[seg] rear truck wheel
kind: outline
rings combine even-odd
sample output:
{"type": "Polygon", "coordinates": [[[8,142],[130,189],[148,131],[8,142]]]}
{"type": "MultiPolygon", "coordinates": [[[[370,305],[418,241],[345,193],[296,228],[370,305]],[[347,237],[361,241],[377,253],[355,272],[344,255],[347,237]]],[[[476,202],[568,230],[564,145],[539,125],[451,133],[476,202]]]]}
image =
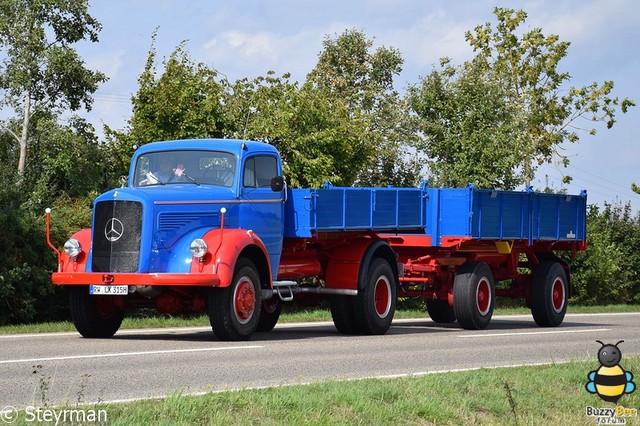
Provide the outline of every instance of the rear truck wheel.
{"type": "Polygon", "coordinates": [[[533,275],[531,293],[531,309],[534,320],[539,326],[546,327],[558,326],[562,323],[566,313],[568,293],[568,282],[566,273],[563,267],[559,262],[549,261],[544,261],[534,270],[533,275]]]}
{"type": "Polygon", "coordinates": [[[262,301],[262,306],[261,315],[257,327],[256,331],[263,332],[267,332],[272,330],[276,325],[280,315],[282,308],[282,304],[281,299],[277,296],[275,296],[270,299],[262,301]]]}
{"type": "Polygon", "coordinates": [[[249,340],[256,330],[261,315],[261,288],[259,275],[253,262],[242,257],[237,262],[233,279],[229,287],[221,288],[211,288],[209,295],[209,318],[214,334],[221,340],[232,341],[249,340]]]}
{"type": "Polygon", "coordinates": [[[437,323],[444,323],[442,324],[452,323],[456,321],[456,317],[454,312],[447,301],[436,299],[427,299],[426,304],[427,312],[432,320],[437,323]]]}
{"type": "Polygon", "coordinates": [[[390,326],[394,316],[396,305],[396,299],[397,285],[396,278],[390,265],[384,258],[377,258],[370,265],[365,279],[364,286],[359,286],[359,290],[355,300],[355,318],[360,332],[367,335],[372,335],[383,334],[387,332],[390,326]]]}
{"type": "Polygon", "coordinates": [[[335,326],[339,333],[348,335],[361,334],[355,318],[354,305],[354,296],[336,295],[329,296],[329,301],[332,318],[335,326]]]}
{"type": "Polygon", "coordinates": [[[457,272],[454,283],[453,292],[454,301],[453,306],[454,313],[459,325],[465,329],[475,330],[482,329],[487,327],[491,319],[494,307],[495,291],[495,286],[491,271],[488,265],[483,262],[467,262],[460,267],[457,272]]]}
{"type": "Polygon", "coordinates": [[[70,309],[73,322],[78,332],[85,338],[110,338],[118,331],[124,317],[124,311],[115,304],[114,296],[95,296],[89,295],[89,286],[70,286],[70,309]]]}

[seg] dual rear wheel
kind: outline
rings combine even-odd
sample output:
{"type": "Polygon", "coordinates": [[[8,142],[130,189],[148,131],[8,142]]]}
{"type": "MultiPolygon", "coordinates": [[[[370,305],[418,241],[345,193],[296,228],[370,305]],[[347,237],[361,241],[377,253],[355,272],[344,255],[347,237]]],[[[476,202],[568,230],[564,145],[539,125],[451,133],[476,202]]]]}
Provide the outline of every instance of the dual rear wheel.
{"type": "MultiPolygon", "coordinates": [[[[444,300],[427,300],[427,309],[433,321],[440,323],[451,323],[457,320],[460,326],[466,329],[485,329],[490,322],[494,308],[495,294],[495,286],[490,267],[485,262],[467,262],[458,269],[453,286],[453,308],[444,300]]],[[[547,327],[558,326],[563,322],[566,312],[569,289],[566,271],[560,262],[550,260],[541,262],[533,271],[531,283],[531,309],[534,320],[539,326],[547,327]]]]}

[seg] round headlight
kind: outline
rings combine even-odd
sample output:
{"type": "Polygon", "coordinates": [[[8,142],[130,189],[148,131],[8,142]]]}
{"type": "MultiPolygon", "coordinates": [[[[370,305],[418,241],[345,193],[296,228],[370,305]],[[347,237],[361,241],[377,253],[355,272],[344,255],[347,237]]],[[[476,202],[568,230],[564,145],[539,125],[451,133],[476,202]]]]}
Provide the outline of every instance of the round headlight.
{"type": "Polygon", "coordinates": [[[205,241],[201,239],[194,239],[190,245],[190,250],[193,256],[198,258],[202,258],[206,253],[208,247],[205,241]]]}
{"type": "Polygon", "coordinates": [[[74,258],[78,256],[82,251],[81,245],[80,244],[78,240],[72,238],[72,239],[67,240],[64,245],[64,250],[67,255],[72,258],[74,258]]]}

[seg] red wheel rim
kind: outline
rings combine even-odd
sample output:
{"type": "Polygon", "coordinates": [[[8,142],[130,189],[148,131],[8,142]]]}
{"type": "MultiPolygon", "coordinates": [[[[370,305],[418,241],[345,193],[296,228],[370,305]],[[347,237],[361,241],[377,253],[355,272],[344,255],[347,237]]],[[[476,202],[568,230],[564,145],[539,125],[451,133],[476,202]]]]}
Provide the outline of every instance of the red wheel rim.
{"type": "Polygon", "coordinates": [[[374,299],[375,307],[377,315],[381,318],[384,318],[388,315],[391,308],[391,285],[389,281],[386,276],[381,276],[377,281],[375,286],[374,299]]]}
{"type": "Polygon", "coordinates": [[[481,316],[487,315],[490,309],[491,303],[491,291],[489,282],[487,278],[483,277],[479,282],[477,286],[476,293],[476,302],[478,311],[481,316]]]}
{"type": "Polygon", "coordinates": [[[553,283],[551,296],[552,300],[552,304],[553,308],[556,313],[560,313],[563,309],[565,304],[565,289],[563,280],[557,277],[553,283]]]}
{"type": "Polygon", "coordinates": [[[236,318],[240,324],[247,324],[251,319],[255,310],[256,296],[253,284],[248,277],[241,278],[236,287],[234,293],[234,303],[236,318]]]}

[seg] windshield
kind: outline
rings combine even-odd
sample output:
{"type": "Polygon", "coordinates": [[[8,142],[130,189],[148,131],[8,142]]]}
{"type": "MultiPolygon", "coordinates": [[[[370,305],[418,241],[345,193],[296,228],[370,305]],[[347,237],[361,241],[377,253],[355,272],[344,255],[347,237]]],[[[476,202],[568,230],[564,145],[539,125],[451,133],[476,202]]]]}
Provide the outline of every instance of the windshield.
{"type": "Polygon", "coordinates": [[[215,185],[229,188],[234,184],[236,157],[228,152],[212,151],[183,150],[185,151],[166,151],[149,153],[138,157],[134,174],[134,187],[157,185],[178,184],[202,184],[215,185]]]}

